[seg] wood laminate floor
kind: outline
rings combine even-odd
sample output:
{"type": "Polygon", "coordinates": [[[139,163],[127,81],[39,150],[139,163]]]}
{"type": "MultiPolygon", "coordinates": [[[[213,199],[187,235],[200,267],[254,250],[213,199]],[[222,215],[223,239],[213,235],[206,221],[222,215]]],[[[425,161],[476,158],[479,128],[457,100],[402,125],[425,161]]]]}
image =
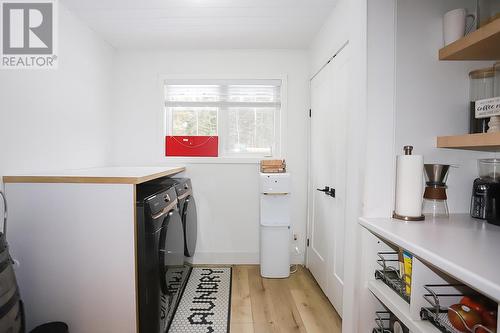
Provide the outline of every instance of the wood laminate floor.
{"type": "Polygon", "coordinates": [[[233,266],[231,316],[231,333],[291,333],[295,332],[310,333],[341,333],[341,319],[331,304],[323,293],[310,273],[306,268],[300,266],[297,272],[286,279],[265,279],[260,276],[259,266],[233,266]]]}

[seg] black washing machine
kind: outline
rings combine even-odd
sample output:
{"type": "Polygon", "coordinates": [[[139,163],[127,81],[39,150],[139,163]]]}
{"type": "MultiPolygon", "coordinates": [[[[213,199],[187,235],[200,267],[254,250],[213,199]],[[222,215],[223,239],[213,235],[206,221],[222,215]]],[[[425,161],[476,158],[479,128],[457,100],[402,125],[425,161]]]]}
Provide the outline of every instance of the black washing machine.
{"type": "Polygon", "coordinates": [[[175,186],[175,188],[178,200],[178,208],[182,219],[184,235],[184,255],[187,257],[192,257],[195,253],[197,237],[197,212],[195,199],[193,194],[192,184],[190,178],[167,178],[161,180],[160,183],[167,187],[175,186]]]}
{"type": "Polygon", "coordinates": [[[190,267],[184,264],[184,236],[182,221],[178,209],[178,203],[175,188],[162,185],[145,183],[137,186],[136,200],[137,208],[137,244],[139,311],[139,321],[140,333],[162,333],[166,332],[170,324],[181,295],[190,272],[190,267]]]}

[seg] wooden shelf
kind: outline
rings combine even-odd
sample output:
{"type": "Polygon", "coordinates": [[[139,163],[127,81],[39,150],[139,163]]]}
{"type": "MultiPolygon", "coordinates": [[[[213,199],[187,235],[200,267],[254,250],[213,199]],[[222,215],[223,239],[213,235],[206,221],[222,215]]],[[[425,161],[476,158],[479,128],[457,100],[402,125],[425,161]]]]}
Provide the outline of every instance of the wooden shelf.
{"type": "Polygon", "coordinates": [[[443,136],[437,137],[437,148],[462,149],[466,150],[489,151],[500,151],[500,133],[481,133],[477,134],[469,134],[453,136],[443,136]]]}
{"type": "Polygon", "coordinates": [[[500,19],[496,19],[464,37],[454,42],[439,50],[439,60],[500,60],[500,19]]]}

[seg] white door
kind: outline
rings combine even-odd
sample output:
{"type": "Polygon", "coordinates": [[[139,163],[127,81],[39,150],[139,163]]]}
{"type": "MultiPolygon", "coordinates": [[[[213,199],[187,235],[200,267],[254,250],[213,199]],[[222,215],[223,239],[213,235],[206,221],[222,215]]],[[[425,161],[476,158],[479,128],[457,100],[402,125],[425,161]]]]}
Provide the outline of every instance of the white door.
{"type": "Polygon", "coordinates": [[[346,46],[311,82],[311,104],[312,114],[311,121],[310,204],[309,246],[307,253],[307,263],[310,270],[325,293],[341,317],[342,315],[344,263],[345,212],[347,144],[349,61],[348,49],[346,46]],[[330,190],[326,191],[327,186],[330,190]]]}

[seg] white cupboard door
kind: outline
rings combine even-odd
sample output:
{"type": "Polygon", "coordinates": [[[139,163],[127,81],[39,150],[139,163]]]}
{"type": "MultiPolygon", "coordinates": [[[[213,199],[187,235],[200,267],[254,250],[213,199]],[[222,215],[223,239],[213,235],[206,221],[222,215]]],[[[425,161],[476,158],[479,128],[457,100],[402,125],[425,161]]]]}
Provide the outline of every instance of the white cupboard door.
{"type": "Polygon", "coordinates": [[[309,245],[307,256],[308,266],[318,283],[334,306],[341,317],[342,314],[344,267],[346,187],[347,169],[347,146],[348,108],[349,54],[346,46],[311,82],[311,106],[312,110],[311,125],[311,137],[310,194],[311,198],[310,206],[309,245]],[[326,186],[335,189],[335,196],[318,190],[326,186]]]}
{"type": "Polygon", "coordinates": [[[311,118],[311,204],[311,218],[308,255],[308,266],[320,286],[326,292],[328,288],[327,276],[330,258],[331,236],[333,230],[330,221],[332,217],[334,199],[320,190],[332,185],[334,172],[333,167],[334,148],[333,141],[333,132],[331,126],[331,115],[328,111],[332,109],[330,68],[328,66],[311,81],[311,108],[313,114],[311,118]]]}

